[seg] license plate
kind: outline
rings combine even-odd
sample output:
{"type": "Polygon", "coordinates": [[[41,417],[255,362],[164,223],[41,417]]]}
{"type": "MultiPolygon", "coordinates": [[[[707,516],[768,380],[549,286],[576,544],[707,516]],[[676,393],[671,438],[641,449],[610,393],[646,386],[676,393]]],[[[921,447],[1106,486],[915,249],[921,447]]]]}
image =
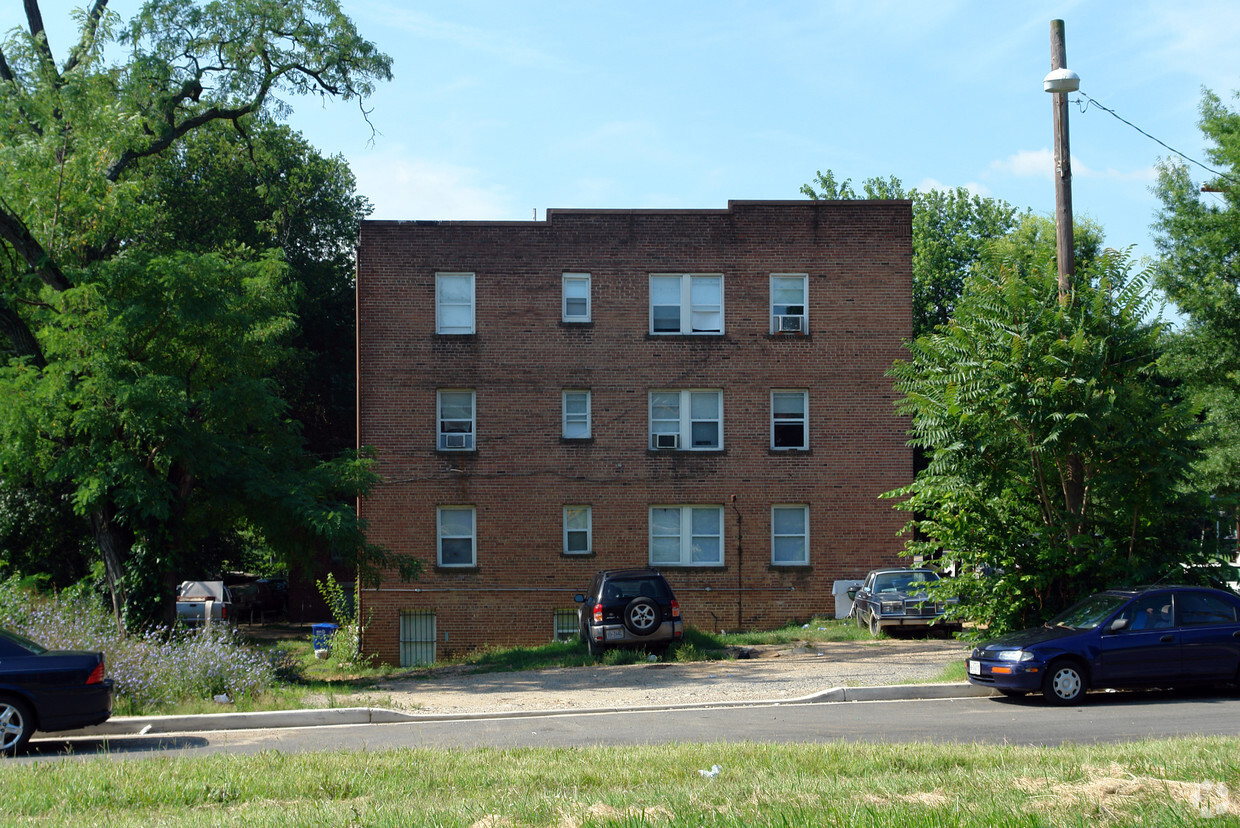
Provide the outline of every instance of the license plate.
{"type": "Polygon", "coordinates": [[[613,640],[622,639],[624,634],[622,629],[607,629],[605,632],[605,638],[608,640],[613,640]]]}
{"type": "Polygon", "coordinates": [[[970,675],[981,675],[981,665],[979,661],[975,660],[967,660],[967,670],[970,675]]]}

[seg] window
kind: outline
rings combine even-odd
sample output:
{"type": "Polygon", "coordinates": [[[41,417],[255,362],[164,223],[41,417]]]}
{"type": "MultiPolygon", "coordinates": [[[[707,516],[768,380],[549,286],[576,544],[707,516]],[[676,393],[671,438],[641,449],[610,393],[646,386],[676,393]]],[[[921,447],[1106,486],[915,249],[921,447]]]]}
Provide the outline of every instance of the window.
{"type": "Polygon", "coordinates": [[[808,333],[807,305],[807,275],[773,274],[770,278],[771,300],[771,334],[801,334],[808,333]]]}
{"type": "Polygon", "coordinates": [[[652,334],[722,334],[723,328],[722,275],[651,275],[650,280],[650,330],[652,334]]]}
{"type": "Polygon", "coordinates": [[[475,333],[474,304],[474,273],[437,273],[436,278],[436,333],[455,335],[475,333]]]}
{"type": "Polygon", "coordinates": [[[579,633],[578,612],[576,608],[554,610],[553,623],[553,641],[573,641],[577,640],[579,633]]]}
{"type": "Polygon", "coordinates": [[[590,273],[564,273],[562,279],[562,322],[590,322],[591,316],[590,273]]]}
{"type": "Polygon", "coordinates": [[[562,392],[562,436],[566,439],[586,439],[591,436],[590,423],[590,406],[591,398],[589,390],[573,390],[562,392]]]}
{"type": "Polygon", "coordinates": [[[563,513],[563,553],[575,555],[592,553],[591,530],[591,506],[585,505],[564,506],[563,513]]]}
{"type": "Polygon", "coordinates": [[[475,447],[475,392],[466,390],[447,390],[437,392],[438,422],[438,449],[446,451],[473,451],[475,447]]]}
{"type": "Polygon", "coordinates": [[[799,449],[808,449],[807,408],[808,392],[803,390],[773,390],[771,394],[771,447],[776,450],[799,449]]]}
{"type": "Polygon", "coordinates": [[[438,565],[442,567],[471,567],[476,565],[475,508],[470,506],[452,506],[438,508],[438,565]]]}
{"type": "Polygon", "coordinates": [[[718,450],[722,448],[722,392],[718,390],[662,390],[650,392],[650,449],[718,450]]]}
{"type": "Polygon", "coordinates": [[[723,510],[721,506],[671,506],[673,507],[651,507],[649,519],[649,546],[650,564],[656,566],[719,566],[723,564],[722,520],[723,510]]]}
{"type": "Polygon", "coordinates": [[[433,664],[435,660],[437,636],[436,629],[436,615],[433,611],[423,610],[401,612],[399,623],[400,667],[410,667],[433,664]]]}
{"type": "Polygon", "coordinates": [[[1127,618],[1129,623],[1126,629],[1135,631],[1146,630],[1169,629],[1173,626],[1172,609],[1172,600],[1169,594],[1163,593],[1150,596],[1145,596],[1135,601],[1124,610],[1123,617],[1127,618]]]}
{"type": "Polygon", "coordinates": [[[778,566],[803,566],[809,563],[808,549],[809,543],[808,506],[800,505],[779,505],[772,507],[772,533],[771,538],[772,564],[778,566]]]}
{"type": "Polygon", "coordinates": [[[1176,600],[1180,626],[1190,626],[1224,624],[1233,624],[1236,620],[1236,610],[1229,602],[1222,598],[1208,593],[1192,592],[1179,593],[1176,600]]]}

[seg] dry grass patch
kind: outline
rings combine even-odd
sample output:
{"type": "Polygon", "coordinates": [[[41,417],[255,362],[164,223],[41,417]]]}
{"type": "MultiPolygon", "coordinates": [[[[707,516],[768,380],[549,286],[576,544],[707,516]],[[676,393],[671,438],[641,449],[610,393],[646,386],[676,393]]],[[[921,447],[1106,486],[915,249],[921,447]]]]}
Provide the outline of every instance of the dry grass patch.
{"type": "Polygon", "coordinates": [[[1211,781],[1191,782],[1131,773],[1115,762],[1104,768],[1088,766],[1083,767],[1086,778],[1080,781],[1047,784],[1046,779],[1016,778],[1013,785],[1031,797],[1030,805],[1038,811],[1085,811],[1099,814],[1117,820],[1141,806],[1169,799],[1179,804],[1188,806],[1204,817],[1240,815],[1240,803],[1224,783],[1211,781]]]}

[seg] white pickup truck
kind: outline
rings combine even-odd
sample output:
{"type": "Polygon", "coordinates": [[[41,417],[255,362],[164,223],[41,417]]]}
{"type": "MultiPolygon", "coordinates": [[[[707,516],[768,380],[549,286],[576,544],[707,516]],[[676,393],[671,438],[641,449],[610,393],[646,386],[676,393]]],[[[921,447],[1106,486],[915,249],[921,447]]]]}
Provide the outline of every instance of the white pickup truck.
{"type": "Polygon", "coordinates": [[[232,601],[228,588],[220,581],[186,581],[181,583],[178,589],[176,608],[178,621],[190,625],[201,625],[220,622],[227,622],[231,620],[232,601]]]}

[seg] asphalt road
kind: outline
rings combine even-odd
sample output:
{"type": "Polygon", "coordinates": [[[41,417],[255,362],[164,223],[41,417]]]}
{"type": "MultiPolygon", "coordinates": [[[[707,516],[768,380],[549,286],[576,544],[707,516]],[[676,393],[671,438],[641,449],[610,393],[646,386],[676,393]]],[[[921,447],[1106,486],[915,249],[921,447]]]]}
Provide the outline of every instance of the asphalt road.
{"type": "Polygon", "coordinates": [[[30,762],[69,756],[105,756],[116,759],[256,753],[266,751],[374,750],[407,747],[449,748],[615,746],[677,742],[747,741],[802,743],[845,741],[995,743],[1025,745],[1114,742],[1193,735],[1240,735],[1240,697],[1214,693],[1159,692],[1092,695],[1086,706],[1061,708],[1047,706],[1038,699],[975,698],[926,701],[855,702],[595,714],[565,714],[537,717],[335,726],[143,736],[124,736],[38,739],[27,756],[8,761],[30,762]]]}

